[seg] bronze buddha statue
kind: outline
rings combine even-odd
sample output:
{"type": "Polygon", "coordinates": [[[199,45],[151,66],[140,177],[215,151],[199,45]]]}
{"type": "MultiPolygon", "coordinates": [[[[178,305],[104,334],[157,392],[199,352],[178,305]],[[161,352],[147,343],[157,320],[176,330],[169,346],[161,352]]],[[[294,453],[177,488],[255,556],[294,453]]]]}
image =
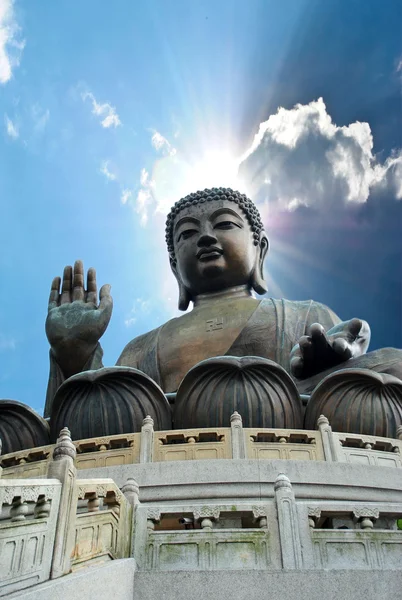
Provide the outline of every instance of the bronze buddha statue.
{"type": "Polygon", "coordinates": [[[86,288],[82,261],[65,268],[62,283],[58,276],[52,282],[46,328],[50,349],[50,372],[44,417],[50,417],[50,424],[20,402],[0,400],[0,435],[5,443],[5,452],[12,452],[55,440],[61,428],[68,425],[75,440],[140,431],[144,417],[151,415],[157,429],[227,427],[234,411],[240,412],[245,427],[292,429],[315,429],[319,415],[324,414],[336,431],[396,438],[396,431],[402,424],[402,350],[387,348],[367,353],[371,330],[365,321],[357,319],[342,322],[332,310],[319,302],[279,300],[265,297],[257,299],[253,293],[264,295],[267,291],[262,269],[269,245],[258,210],[246,196],[227,188],[215,188],[190,194],[176,203],[167,217],[166,237],[171,267],[179,287],[179,308],[185,311],[192,302],[193,310],[129,342],[118,359],[116,367],[103,368],[100,340],[110,321],[113,304],[108,283],[101,288],[98,301],[95,269],[88,269],[86,288]]]}
{"type": "MultiPolygon", "coordinates": [[[[122,353],[116,364],[141,369],[158,383],[165,392],[175,392],[188,370],[200,361],[213,356],[260,356],[276,361],[300,381],[354,359],[353,366],[359,366],[358,358],[364,355],[369,345],[370,329],[366,322],[358,319],[342,322],[333,311],[318,302],[277,300],[269,298],[256,299],[252,293],[265,294],[267,289],[263,274],[263,264],[269,245],[257,207],[245,196],[230,189],[220,188],[190,194],[175,204],[167,218],[166,235],[171,267],[179,286],[179,309],[184,310],[193,302],[193,310],[131,341],[122,353]]],[[[74,267],[65,267],[61,291],[59,278],[55,278],[52,285],[46,329],[51,348],[51,376],[48,400],[63,380],[79,371],[101,367],[101,352],[98,341],[108,325],[112,310],[110,286],[104,285],[100,291],[100,305],[96,303],[96,282],[94,269],[89,269],[85,291],[82,262],[77,260],[74,267]]],[[[402,375],[401,351],[393,350],[386,353],[374,352],[363,364],[375,370],[387,368],[390,361],[393,375],[402,375]]]]}
{"type": "MultiPolygon", "coordinates": [[[[326,374],[348,367],[369,369],[402,379],[402,350],[384,349],[366,354],[370,339],[370,328],[366,322],[358,319],[343,322],[328,307],[313,301],[295,301],[255,298],[254,293],[265,294],[267,289],[263,273],[263,266],[269,245],[258,210],[246,196],[227,188],[215,188],[190,194],[176,203],[167,217],[166,237],[171,267],[179,286],[179,309],[184,310],[193,302],[193,310],[129,342],[118,359],[117,365],[134,368],[144,372],[167,393],[175,392],[190,369],[205,359],[227,356],[238,357],[253,356],[271,360],[283,367],[293,378],[300,392],[311,392],[326,374]]],[[[106,329],[112,313],[112,301],[109,284],[101,287],[98,306],[95,269],[89,269],[85,291],[82,261],[77,261],[74,267],[65,268],[60,292],[60,277],[53,280],[50,296],[46,330],[51,347],[50,354],[51,366],[45,414],[50,415],[53,397],[64,380],[79,372],[102,368],[102,351],[98,341],[106,329]]]]}

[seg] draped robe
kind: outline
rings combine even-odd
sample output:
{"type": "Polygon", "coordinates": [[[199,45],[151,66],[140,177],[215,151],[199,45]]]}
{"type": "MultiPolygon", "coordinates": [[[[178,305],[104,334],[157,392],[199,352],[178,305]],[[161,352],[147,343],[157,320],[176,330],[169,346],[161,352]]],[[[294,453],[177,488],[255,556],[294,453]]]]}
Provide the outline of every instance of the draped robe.
{"type": "MultiPolygon", "coordinates": [[[[234,337],[228,332],[227,348],[224,354],[232,356],[258,356],[275,361],[290,372],[290,352],[302,336],[307,334],[310,326],[314,323],[320,323],[326,332],[341,321],[333,311],[324,305],[313,301],[292,301],[281,299],[263,298],[259,302],[239,333],[234,337]]],[[[117,362],[119,366],[133,367],[146,373],[165,391],[163,367],[161,363],[159,343],[165,326],[163,325],[134,339],[126,346],[117,362]]],[[[300,392],[309,392],[327,373],[347,367],[360,367],[402,375],[401,351],[393,349],[383,349],[348,361],[302,382],[298,386],[300,392]]],[[[65,379],[63,372],[50,351],[50,372],[45,411],[45,416],[49,416],[53,398],[58,388],[65,379]]],[[[84,366],[82,371],[101,368],[103,352],[99,343],[93,354],[84,366]]],[[[201,356],[200,360],[214,356],[213,350],[209,344],[205,349],[205,356],[201,356]]]]}

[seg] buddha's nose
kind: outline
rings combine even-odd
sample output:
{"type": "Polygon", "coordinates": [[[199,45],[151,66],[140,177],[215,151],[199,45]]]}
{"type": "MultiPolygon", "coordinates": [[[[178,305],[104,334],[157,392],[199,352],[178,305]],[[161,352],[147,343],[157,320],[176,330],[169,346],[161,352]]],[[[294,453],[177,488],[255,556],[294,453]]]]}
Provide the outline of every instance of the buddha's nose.
{"type": "Polygon", "coordinates": [[[198,247],[207,247],[209,246],[217,243],[217,238],[211,233],[204,232],[200,237],[197,242],[198,247]]]}

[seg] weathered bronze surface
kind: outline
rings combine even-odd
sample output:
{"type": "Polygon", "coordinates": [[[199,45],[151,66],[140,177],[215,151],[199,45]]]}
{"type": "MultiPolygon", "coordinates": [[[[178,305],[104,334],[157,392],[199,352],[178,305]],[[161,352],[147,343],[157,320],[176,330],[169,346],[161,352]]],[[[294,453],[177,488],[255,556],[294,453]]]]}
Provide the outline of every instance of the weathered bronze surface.
{"type": "Polygon", "coordinates": [[[189,371],[180,385],[176,397],[174,417],[174,424],[176,429],[188,429],[196,427],[227,427],[235,410],[241,414],[244,427],[279,428],[301,428],[303,420],[303,409],[301,400],[294,382],[287,372],[275,362],[259,357],[249,356],[240,358],[228,356],[207,359],[198,364],[189,371]]]}
{"type": "Polygon", "coordinates": [[[2,448],[0,448],[0,453],[5,454],[35,447],[46,445],[50,443],[48,423],[34,411],[27,406],[17,401],[4,399],[6,400],[0,400],[0,439],[2,443],[2,448]]]}
{"type": "Polygon", "coordinates": [[[84,372],[71,377],[58,389],[54,399],[50,421],[51,425],[51,441],[55,441],[61,428],[66,426],[71,430],[72,440],[112,435],[120,433],[134,433],[140,431],[143,419],[149,414],[154,420],[154,426],[156,430],[168,429],[172,427],[171,409],[167,400],[162,391],[152,379],[142,372],[132,368],[114,367],[84,372]]]}
{"type": "MultiPolygon", "coordinates": [[[[359,368],[361,358],[366,359],[365,364],[382,365],[383,370],[402,379],[402,350],[388,349],[388,361],[377,360],[375,352],[365,355],[370,339],[370,330],[367,323],[359,319],[343,322],[326,306],[312,301],[298,302],[265,298],[258,300],[253,296],[253,289],[261,294],[267,292],[263,274],[263,264],[268,248],[268,242],[257,208],[245,196],[228,189],[220,188],[192,194],[176,203],[167,219],[166,237],[172,270],[177,280],[179,291],[179,307],[184,310],[192,301],[193,310],[135,339],[126,346],[116,364],[136,368],[146,373],[166,392],[175,392],[190,369],[203,360],[216,356],[257,356],[274,361],[291,373],[302,390],[312,390],[321,378],[320,373],[340,369],[353,359],[353,366],[359,368]],[[393,371],[387,371],[390,363],[393,371]]],[[[51,366],[45,415],[49,414],[56,391],[66,378],[79,371],[102,368],[102,351],[98,341],[106,328],[112,312],[110,286],[102,286],[98,306],[95,272],[90,268],[85,289],[83,264],[78,260],[74,267],[65,267],[61,291],[59,277],[52,282],[46,330],[51,347],[50,356],[51,366]]]]}
{"type": "Polygon", "coordinates": [[[402,424],[402,381],[398,378],[388,374],[373,372],[367,369],[346,369],[332,374],[327,377],[317,386],[308,403],[305,416],[305,428],[313,427],[320,415],[324,415],[329,421],[334,431],[397,438],[397,428],[402,424]]]}

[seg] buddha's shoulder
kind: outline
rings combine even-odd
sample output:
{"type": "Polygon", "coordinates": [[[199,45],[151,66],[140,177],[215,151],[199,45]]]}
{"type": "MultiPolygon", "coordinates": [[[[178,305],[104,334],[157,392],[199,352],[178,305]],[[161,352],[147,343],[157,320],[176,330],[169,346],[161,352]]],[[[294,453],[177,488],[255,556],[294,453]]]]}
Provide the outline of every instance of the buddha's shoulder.
{"type": "Polygon", "coordinates": [[[293,315],[299,319],[305,319],[306,321],[317,322],[321,322],[324,318],[326,322],[329,320],[335,324],[340,321],[339,317],[329,307],[322,303],[311,299],[307,300],[293,300],[269,298],[262,298],[260,305],[260,310],[267,312],[273,312],[284,317],[289,317],[293,315]]]}
{"type": "Polygon", "coordinates": [[[116,364],[119,366],[135,366],[141,362],[142,362],[145,356],[150,356],[157,351],[158,340],[162,329],[166,329],[169,325],[175,323],[183,317],[176,317],[178,318],[173,318],[160,326],[136,337],[127,344],[123,350],[116,364]]]}
{"type": "Polygon", "coordinates": [[[163,326],[161,326],[136,337],[127,344],[123,350],[116,364],[120,366],[135,366],[144,356],[144,355],[152,353],[156,349],[158,337],[163,326]]]}

